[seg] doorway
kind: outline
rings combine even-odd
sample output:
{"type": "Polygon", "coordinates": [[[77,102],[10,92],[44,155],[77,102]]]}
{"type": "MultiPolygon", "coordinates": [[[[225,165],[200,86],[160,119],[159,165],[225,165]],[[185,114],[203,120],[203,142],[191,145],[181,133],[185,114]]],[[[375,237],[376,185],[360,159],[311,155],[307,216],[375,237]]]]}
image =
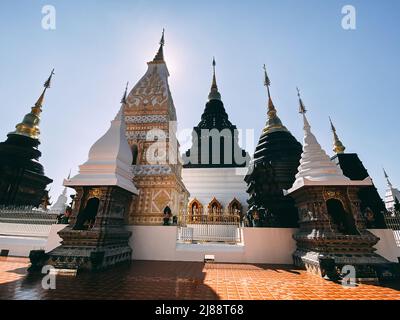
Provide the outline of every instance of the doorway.
{"type": "Polygon", "coordinates": [[[359,233],[356,228],[354,219],[351,213],[347,212],[344,208],[342,202],[336,199],[330,199],[326,201],[328,213],[332,219],[332,222],[336,225],[339,232],[346,235],[358,235],[359,233]]]}
{"type": "Polygon", "coordinates": [[[92,198],[87,201],[86,206],[78,215],[77,218],[75,225],[72,230],[88,230],[92,228],[95,222],[96,217],[97,215],[99,204],[99,199],[97,198],[92,198]]]}

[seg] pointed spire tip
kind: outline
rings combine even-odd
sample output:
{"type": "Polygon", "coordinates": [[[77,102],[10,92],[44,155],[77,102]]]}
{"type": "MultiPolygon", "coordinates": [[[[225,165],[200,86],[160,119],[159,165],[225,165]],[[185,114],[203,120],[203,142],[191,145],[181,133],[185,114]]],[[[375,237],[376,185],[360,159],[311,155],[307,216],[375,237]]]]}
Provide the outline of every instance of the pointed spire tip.
{"type": "Polygon", "coordinates": [[[270,80],[267,73],[266,65],[264,64],[263,63],[264,75],[264,86],[269,87],[271,84],[270,80]]]}
{"type": "Polygon", "coordinates": [[[391,187],[392,187],[391,180],[390,182],[389,177],[384,167],[383,170],[385,179],[386,178],[388,186],[391,187]]]}
{"type": "Polygon", "coordinates": [[[212,84],[211,88],[214,89],[218,90],[216,79],[216,64],[215,57],[213,57],[212,65],[213,67],[213,75],[212,84]]]}
{"type": "Polygon", "coordinates": [[[164,33],[165,35],[165,28],[163,28],[162,33],[161,39],[159,44],[162,46],[166,45],[165,44],[164,33]]]}
{"type": "Polygon", "coordinates": [[[331,118],[329,115],[330,126],[331,124],[331,130],[334,132],[336,132],[336,128],[335,128],[331,118]]]}
{"type": "Polygon", "coordinates": [[[299,113],[303,114],[304,115],[307,111],[301,98],[300,89],[297,87],[296,87],[298,99],[299,99],[299,113]]]}
{"type": "Polygon", "coordinates": [[[219,92],[218,93],[218,88],[216,78],[216,65],[215,58],[214,56],[212,62],[213,72],[212,83],[210,92],[208,97],[210,101],[211,100],[221,100],[221,96],[219,92]]]}
{"type": "Polygon", "coordinates": [[[125,90],[121,100],[121,104],[126,104],[127,102],[127,93],[129,84],[129,80],[126,84],[125,90]]]}
{"type": "Polygon", "coordinates": [[[153,60],[153,62],[164,62],[163,47],[165,44],[165,30],[163,27],[162,35],[159,43],[160,45],[160,46],[153,60]]]}
{"type": "Polygon", "coordinates": [[[52,76],[54,75],[54,68],[53,68],[50,74],[50,75],[44,84],[44,86],[46,89],[50,88],[52,76]]]}

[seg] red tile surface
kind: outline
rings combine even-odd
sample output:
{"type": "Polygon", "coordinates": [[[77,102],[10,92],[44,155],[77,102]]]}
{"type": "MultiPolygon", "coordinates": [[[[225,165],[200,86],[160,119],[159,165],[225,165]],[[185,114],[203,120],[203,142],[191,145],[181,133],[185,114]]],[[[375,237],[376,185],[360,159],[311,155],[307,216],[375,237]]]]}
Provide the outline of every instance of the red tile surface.
{"type": "Polygon", "coordinates": [[[27,274],[28,260],[23,258],[10,258],[0,258],[0,299],[272,299],[296,300],[325,299],[350,299],[375,300],[379,299],[400,300],[400,283],[393,283],[389,286],[368,284],[360,284],[353,288],[347,288],[290,266],[234,264],[209,264],[189,262],[173,262],[135,261],[130,265],[120,266],[99,273],[82,273],[76,276],[56,276],[56,290],[44,290],[41,285],[43,275],[37,274],[27,274]]]}

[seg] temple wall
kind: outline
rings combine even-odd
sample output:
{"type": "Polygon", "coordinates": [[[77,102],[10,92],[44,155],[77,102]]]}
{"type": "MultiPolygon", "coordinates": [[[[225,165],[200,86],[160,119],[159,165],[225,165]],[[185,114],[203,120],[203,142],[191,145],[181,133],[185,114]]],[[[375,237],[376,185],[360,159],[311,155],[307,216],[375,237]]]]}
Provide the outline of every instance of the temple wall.
{"type": "MultiPolygon", "coordinates": [[[[214,254],[216,262],[248,263],[273,264],[292,264],[292,254],[295,250],[296,244],[292,236],[298,229],[286,228],[241,228],[243,242],[236,245],[218,244],[205,244],[201,245],[182,243],[177,243],[178,227],[174,226],[129,226],[128,229],[133,232],[130,241],[130,245],[133,250],[132,260],[191,261],[203,261],[206,254],[214,254]]],[[[48,237],[10,236],[0,235],[0,249],[10,250],[9,256],[15,256],[28,257],[30,250],[43,249],[47,252],[59,246],[61,239],[57,233],[67,225],[52,225],[48,237]]],[[[397,262],[400,255],[400,248],[396,244],[392,231],[387,229],[373,229],[368,230],[381,239],[376,246],[378,254],[393,262],[397,262]]]]}
{"type": "Polygon", "coordinates": [[[132,256],[132,260],[160,260],[175,261],[175,251],[178,227],[174,226],[129,226],[128,228],[132,233],[129,243],[130,247],[133,249],[132,256]]]}
{"type": "Polygon", "coordinates": [[[254,263],[279,264],[292,264],[292,254],[295,250],[295,241],[291,238],[296,229],[284,228],[242,228],[241,231],[244,239],[243,243],[235,245],[208,243],[200,245],[196,244],[177,243],[178,228],[174,226],[129,226],[129,230],[133,232],[130,241],[130,245],[133,250],[133,260],[159,260],[182,261],[204,261],[204,255],[209,254],[215,255],[215,262],[254,263]]]}
{"type": "Polygon", "coordinates": [[[62,224],[44,225],[8,224],[10,223],[4,224],[0,223],[0,250],[9,250],[9,256],[22,257],[28,257],[31,250],[44,250],[47,252],[59,246],[61,242],[61,238],[58,236],[57,232],[67,226],[62,224]],[[7,229],[7,235],[1,229],[7,229]],[[37,230],[41,230],[40,234],[37,230]]]}
{"type": "MultiPolygon", "coordinates": [[[[211,243],[199,245],[197,244],[177,243],[178,227],[174,226],[130,226],[129,229],[133,234],[130,240],[130,245],[133,250],[133,260],[154,260],[177,261],[197,261],[202,262],[206,254],[214,254],[216,262],[249,263],[272,264],[293,264],[292,255],[296,248],[296,243],[291,236],[298,230],[294,228],[241,228],[243,242],[236,245],[220,244],[211,243]]],[[[377,229],[369,230],[381,239],[377,246],[377,253],[381,255],[390,261],[397,262],[397,257],[400,257],[400,247],[397,247],[391,230],[377,229]]]]}
{"type": "Polygon", "coordinates": [[[6,236],[0,235],[0,250],[9,250],[9,256],[20,257],[28,257],[31,250],[37,250],[44,249],[46,245],[47,241],[47,237],[38,237],[16,236],[6,236]]]}
{"type": "Polygon", "coordinates": [[[243,228],[243,234],[245,249],[245,261],[242,262],[251,263],[285,264],[293,264],[292,254],[296,249],[296,243],[292,236],[298,230],[294,228],[243,228]]]}

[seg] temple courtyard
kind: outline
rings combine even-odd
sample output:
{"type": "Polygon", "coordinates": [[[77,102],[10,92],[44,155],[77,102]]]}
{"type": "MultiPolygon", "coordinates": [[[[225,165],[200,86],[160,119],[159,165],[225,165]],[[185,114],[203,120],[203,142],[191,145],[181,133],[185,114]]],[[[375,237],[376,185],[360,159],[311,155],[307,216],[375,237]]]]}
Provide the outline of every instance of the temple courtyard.
{"type": "Polygon", "coordinates": [[[325,280],[289,265],[224,264],[220,263],[145,261],[134,261],[129,265],[121,265],[103,272],[83,273],[76,275],[57,275],[56,280],[56,290],[46,290],[42,288],[43,274],[28,274],[29,260],[25,258],[3,257],[0,260],[0,299],[48,300],[57,299],[185,299],[194,300],[198,299],[211,300],[215,299],[230,300],[236,299],[257,300],[261,299],[274,300],[400,300],[400,282],[384,284],[358,284],[354,287],[345,287],[340,284],[325,280]]]}

